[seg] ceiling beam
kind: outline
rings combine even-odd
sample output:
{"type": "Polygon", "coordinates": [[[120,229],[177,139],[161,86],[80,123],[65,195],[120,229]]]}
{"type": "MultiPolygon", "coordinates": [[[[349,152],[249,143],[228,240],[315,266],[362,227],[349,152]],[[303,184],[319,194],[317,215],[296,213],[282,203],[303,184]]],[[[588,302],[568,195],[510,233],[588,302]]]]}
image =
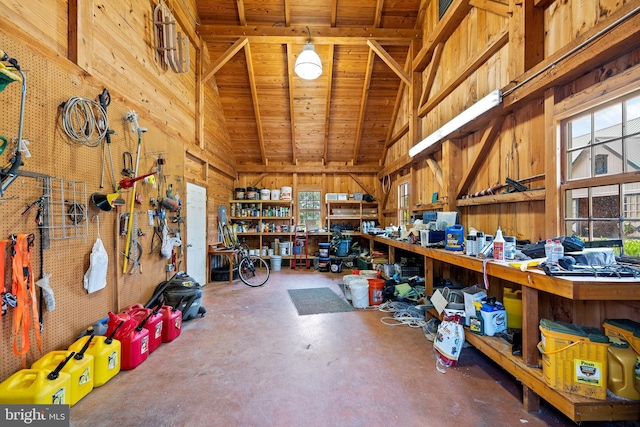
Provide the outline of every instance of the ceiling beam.
{"type": "Polygon", "coordinates": [[[245,26],[247,25],[245,11],[244,5],[244,1],[242,0],[236,0],[238,13],[239,21],[241,25],[245,26]]]}
{"type": "Polygon", "coordinates": [[[427,156],[426,161],[429,167],[434,175],[440,186],[440,187],[444,187],[444,179],[442,170],[435,159],[434,159],[432,155],[428,155],[430,156],[427,156]]]}
{"type": "Polygon", "coordinates": [[[374,195],[376,193],[373,191],[369,188],[357,178],[359,177],[351,172],[349,175],[360,187],[366,194],[374,195]]]}
{"type": "Polygon", "coordinates": [[[344,173],[348,170],[350,174],[376,174],[381,170],[381,166],[377,165],[348,165],[344,162],[339,164],[316,165],[292,164],[288,165],[274,164],[268,165],[246,164],[237,164],[235,168],[236,172],[241,173],[261,173],[265,172],[292,173],[314,174],[333,173],[344,173]]]}
{"type": "Polygon", "coordinates": [[[223,54],[215,61],[207,71],[203,73],[202,82],[204,83],[212,77],[216,73],[241,49],[248,43],[248,38],[244,37],[239,39],[223,54]]]}
{"type": "Polygon", "coordinates": [[[492,38],[484,49],[471,58],[464,68],[453,78],[443,85],[442,90],[432,97],[428,101],[419,111],[419,116],[423,117],[452,92],[457,88],[482,65],[505,45],[506,45],[509,39],[509,34],[508,30],[504,30],[492,38]]]}
{"type": "Polygon", "coordinates": [[[331,16],[330,21],[331,27],[335,27],[336,26],[337,16],[337,1],[339,0],[331,0],[331,16]]]}
{"type": "Polygon", "coordinates": [[[293,164],[297,163],[296,134],[294,107],[295,98],[293,93],[294,89],[293,83],[294,79],[293,75],[294,63],[291,44],[286,44],[287,66],[287,74],[289,102],[290,118],[291,143],[292,155],[291,160],[293,164]]]}
{"type": "MultiPolygon", "coordinates": [[[[273,44],[280,44],[293,43],[304,44],[308,39],[307,26],[282,27],[270,26],[227,26],[202,24],[198,28],[198,33],[206,42],[232,40],[247,36],[250,42],[273,44]]],[[[369,40],[375,40],[382,44],[398,44],[407,45],[412,39],[418,39],[422,37],[421,31],[413,29],[397,29],[369,28],[365,27],[353,28],[317,26],[309,26],[312,36],[312,42],[316,45],[328,44],[347,45],[363,45],[369,40]]]]}
{"type": "Polygon", "coordinates": [[[365,77],[361,98],[359,110],[359,114],[356,133],[355,135],[354,148],[352,156],[352,163],[357,165],[357,160],[361,139],[362,129],[368,97],[371,82],[371,78],[373,67],[373,63],[375,56],[373,50],[369,48],[369,52],[365,77]]]}
{"type": "Polygon", "coordinates": [[[244,47],[245,54],[249,79],[255,117],[259,142],[261,157],[261,161],[263,165],[267,165],[266,153],[265,148],[263,130],[261,120],[259,104],[257,94],[257,90],[255,82],[255,77],[250,46],[248,43],[244,47]]]}
{"type": "Polygon", "coordinates": [[[469,4],[474,7],[480,9],[484,10],[491,13],[506,17],[510,17],[511,15],[510,11],[509,4],[501,3],[497,1],[493,0],[469,0],[469,4]]]}
{"type": "Polygon", "coordinates": [[[411,86],[411,78],[405,71],[385,49],[378,43],[374,40],[367,40],[367,43],[372,50],[391,68],[406,85],[411,86]]]}
{"type": "Polygon", "coordinates": [[[421,49],[416,56],[413,62],[413,70],[419,72],[424,71],[438,43],[446,41],[457,28],[472,8],[468,1],[470,0],[454,0],[443,17],[431,33],[421,49]]]}
{"type": "Polygon", "coordinates": [[[382,15],[381,17],[384,3],[384,0],[378,0],[376,5],[376,9],[375,14],[373,27],[377,28],[381,27],[380,26],[382,15]]]}
{"type": "Polygon", "coordinates": [[[285,0],[284,4],[285,8],[285,26],[288,27],[291,25],[291,17],[290,4],[290,0],[285,0]]]}
{"type": "Polygon", "coordinates": [[[323,67],[326,69],[327,81],[327,93],[325,105],[325,115],[324,136],[324,140],[323,159],[326,164],[329,160],[328,155],[330,123],[331,99],[332,95],[333,67],[334,47],[332,44],[329,48],[329,62],[323,67]]]}

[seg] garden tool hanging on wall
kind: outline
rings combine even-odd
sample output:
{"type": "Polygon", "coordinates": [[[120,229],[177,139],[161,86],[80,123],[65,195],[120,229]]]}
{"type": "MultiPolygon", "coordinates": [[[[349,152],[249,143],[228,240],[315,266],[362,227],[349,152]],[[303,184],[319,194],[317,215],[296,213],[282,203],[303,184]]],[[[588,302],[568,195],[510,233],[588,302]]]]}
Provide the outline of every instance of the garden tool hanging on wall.
{"type": "MultiPolygon", "coordinates": [[[[140,158],[142,139],[142,134],[148,130],[145,128],[141,128],[138,123],[138,114],[134,111],[130,111],[125,114],[124,119],[130,122],[132,130],[137,136],[137,147],[135,163],[134,176],[137,176],[138,172],[140,158]]],[[[133,221],[129,220],[127,224],[127,231],[123,265],[123,273],[127,273],[128,263],[131,255],[132,243],[133,221]]],[[[136,200],[136,190],[137,180],[134,179],[131,192],[129,208],[129,219],[134,217],[135,202],[136,200]]]]}
{"type": "Polygon", "coordinates": [[[20,112],[18,130],[17,145],[10,162],[0,169],[0,196],[1,198],[6,190],[17,177],[19,167],[23,165],[22,159],[23,137],[22,139],[24,116],[24,112],[26,97],[26,77],[19,65],[16,59],[9,57],[4,51],[0,51],[0,62],[7,62],[12,65],[8,67],[3,64],[0,68],[0,90],[3,90],[10,83],[14,81],[22,81],[20,112]],[[16,70],[19,74],[15,74],[16,70]]]}
{"type": "MultiPolygon", "coordinates": [[[[105,120],[104,126],[106,127],[105,139],[103,140],[102,151],[102,156],[101,179],[100,188],[104,188],[104,170],[106,161],[105,148],[109,149],[108,150],[111,169],[112,182],[114,191],[117,191],[113,161],[111,149],[111,135],[115,133],[115,131],[108,128],[108,120],[105,120]]],[[[100,105],[103,109],[105,114],[105,118],[107,118],[107,107],[110,105],[111,99],[109,91],[105,88],[98,98],[100,105]]]]}

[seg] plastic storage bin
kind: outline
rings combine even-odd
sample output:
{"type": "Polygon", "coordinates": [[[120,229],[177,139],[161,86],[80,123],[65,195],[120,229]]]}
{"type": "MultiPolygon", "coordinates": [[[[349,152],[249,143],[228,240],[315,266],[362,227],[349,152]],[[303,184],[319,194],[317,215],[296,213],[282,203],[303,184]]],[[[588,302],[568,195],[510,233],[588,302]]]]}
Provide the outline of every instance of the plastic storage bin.
{"type": "Polygon", "coordinates": [[[608,372],[607,367],[607,362],[609,342],[607,337],[601,333],[598,328],[577,326],[577,325],[560,322],[556,322],[546,319],[540,319],[541,342],[538,347],[542,354],[543,375],[547,384],[553,388],[591,398],[605,400],[606,396],[608,372]]]}

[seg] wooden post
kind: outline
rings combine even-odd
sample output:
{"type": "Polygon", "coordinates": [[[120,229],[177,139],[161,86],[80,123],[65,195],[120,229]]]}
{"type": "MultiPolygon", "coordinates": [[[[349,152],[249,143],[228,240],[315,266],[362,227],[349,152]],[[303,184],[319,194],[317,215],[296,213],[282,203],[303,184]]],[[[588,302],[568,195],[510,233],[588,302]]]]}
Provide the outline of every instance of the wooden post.
{"type": "Polygon", "coordinates": [[[85,74],[91,75],[92,71],[93,39],[93,0],[69,0],[68,5],[68,58],[82,69],[85,74]]]}

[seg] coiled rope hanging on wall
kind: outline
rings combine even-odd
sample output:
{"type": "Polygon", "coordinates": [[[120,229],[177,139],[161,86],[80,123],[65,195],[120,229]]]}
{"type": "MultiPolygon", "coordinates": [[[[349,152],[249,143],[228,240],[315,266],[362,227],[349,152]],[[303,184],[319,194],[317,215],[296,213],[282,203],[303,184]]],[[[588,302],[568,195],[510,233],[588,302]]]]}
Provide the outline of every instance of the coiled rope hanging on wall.
{"type": "Polygon", "coordinates": [[[108,121],[106,113],[100,104],[93,100],[79,97],[72,97],[63,104],[62,121],[63,128],[66,134],[73,140],[81,143],[89,147],[97,147],[106,136],[108,128],[108,121]]]}

